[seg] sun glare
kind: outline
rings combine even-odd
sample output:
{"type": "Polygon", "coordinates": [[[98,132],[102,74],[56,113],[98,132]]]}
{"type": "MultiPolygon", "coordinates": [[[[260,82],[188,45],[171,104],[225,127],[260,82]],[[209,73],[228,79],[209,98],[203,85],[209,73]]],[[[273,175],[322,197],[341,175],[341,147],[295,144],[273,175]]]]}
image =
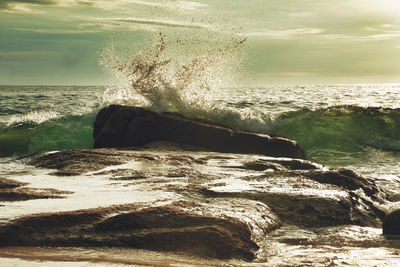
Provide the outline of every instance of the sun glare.
{"type": "Polygon", "coordinates": [[[393,9],[398,12],[400,11],[400,1],[396,0],[383,0],[382,3],[382,4],[386,6],[386,8],[391,9],[389,10],[393,10],[393,9]]]}
{"type": "Polygon", "coordinates": [[[383,12],[392,14],[397,15],[400,17],[400,1],[398,0],[366,0],[368,1],[362,0],[357,0],[358,3],[362,5],[367,5],[369,9],[372,9],[376,11],[383,11],[383,12]]]}

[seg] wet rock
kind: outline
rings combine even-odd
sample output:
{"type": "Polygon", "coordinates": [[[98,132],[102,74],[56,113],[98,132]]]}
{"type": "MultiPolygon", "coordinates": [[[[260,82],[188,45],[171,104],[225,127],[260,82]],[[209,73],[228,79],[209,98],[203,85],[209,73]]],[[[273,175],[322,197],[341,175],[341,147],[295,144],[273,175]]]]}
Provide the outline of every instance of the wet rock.
{"type": "Polygon", "coordinates": [[[25,185],[28,183],[24,183],[20,182],[10,179],[0,177],[0,190],[6,189],[10,189],[20,187],[25,185]]]}
{"type": "Polygon", "coordinates": [[[345,188],[349,190],[353,190],[362,189],[365,193],[367,195],[375,200],[379,200],[379,194],[380,192],[377,186],[371,181],[359,175],[353,171],[346,169],[340,169],[336,170],[326,171],[321,171],[309,172],[308,177],[321,183],[327,183],[339,186],[345,188]]]}
{"type": "Polygon", "coordinates": [[[346,190],[329,186],[324,186],[309,180],[302,175],[286,174],[279,179],[271,178],[274,175],[280,176],[275,173],[270,174],[265,174],[261,177],[257,177],[255,182],[255,176],[241,181],[237,187],[233,187],[228,183],[224,185],[211,186],[203,189],[202,193],[207,196],[212,197],[238,197],[257,200],[269,206],[271,209],[283,222],[303,227],[321,227],[352,224],[357,225],[377,227],[380,223],[380,215],[368,200],[362,198],[355,194],[346,190]],[[238,189],[239,186],[244,189],[238,189]]]}
{"type": "MultiPolygon", "coordinates": [[[[380,227],[382,214],[372,201],[372,196],[379,200],[384,196],[370,180],[348,170],[329,170],[317,164],[302,159],[277,158],[258,155],[233,154],[202,151],[185,151],[186,147],[170,143],[157,146],[153,145],[131,148],[63,151],[47,154],[32,156],[29,161],[36,166],[49,169],[49,174],[58,175],[70,172],[73,176],[66,178],[54,177],[65,182],[78,179],[103,186],[104,190],[99,187],[84,189],[85,197],[91,197],[118,200],[119,192],[130,197],[137,193],[144,194],[138,199],[132,197],[132,204],[65,212],[34,214],[10,221],[0,228],[0,241],[4,239],[4,244],[30,246],[68,246],[87,247],[106,246],[127,247],[161,251],[178,251],[208,257],[225,259],[236,258],[251,260],[257,256],[258,247],[262,247],[268,234],[282,224],[304,229],[350,225],[380,227]],[[147,199],[142,198],[147,195],[152,195],[147,199]]],[[[79,194],[70,194],[70,198],[79,197],[79,194]]]]}
{"type": "Polygon", "coordinates": [[[396,210],[391,212],[384,218],[382,226],[384,235],[400,235],[400,210],[396,210]]]}
{"type": "Polygon", "coordinates": [[[236,132],[228,128],[218,126],[201,121],[188,119],[181,115],[176,115],[169,113],[160,114],[142,108],[113,105],[103,109],[98,114],[94,126],[94,148],[100,148],[141,146],[156,141],[166,141],[202,147],[212,151],[236,153],[251,153],[283,157],[301,158],[305,155],[296,142],[289,139],[249,133],[236,132]]]}
{"type": "Polygon", "coordinates": [[[35,199],[61,198],[65,197],[64,196],[60,195],[65,193],[65,191],[55,192],[56,191],[49,192],[37,191],[33,189],[27,188],[22,188],[18,189],[8,189],[0,190],[0,201],[19,201],[35,199]]]}
{"type": "Polygon", "coordinates": [[[156,207],[143,208],[139,206],[125,205],[117,207],[48,214],[40,214],[18,219],[6,226],[0,228],[0,246],[18,245],[39,246],[45,245],[58,246],[112,246],[140,248],[163,251],[183,251],[191,254],[222,259],[237,258],[248,260],[254,259],[258,246],[253,239],[260,239],[262,235],[270,231],[280,223],[276,217],[266,215],[269,211],[268,207],[259,203],[249,201],[241,204],[242,208],[246,207],[242,212],[234,211],[228,206],[229,202],[219,201],[218,206],[200,204],[186,201],[179,201],[156,207]]]}
{"type": "Polygon", "coordinates": [[[11,202],[16,201],[21,201],[35,199],[59,198],[63,198],[62,194],[67,194],[71,192],[49,189],[39,189],[24,187],[29,183],[24,183],[10,179],[0,177],[0,201],[7,201],[11,202]]]}
{"type": "Polygon", "coordinates": [[[58,170],[51,175],[60,176],[72,176],[94,171],[100,170],[108,166],[117,165],[121,164],[127,161],[129,158],[124,152],[108,150],[107,152],[100,150],[67,150],[62,152],[39,154],[41,155],[33,156],[30,160],[30,164],[39,167],[54,169],[58,170]]]}
{"type": "Polygon", "coordinates": [[[277,170],[283,170],[287,169],[294,170],[310,170],[321,169],[322,166],[312,162],[306,160],[296,159],[290,159],[268,158],[267,160],[261,159],[244,163],[243,166],[245,169],[249,169],[259,171],[263,171],[268,169],[277,170]]]}

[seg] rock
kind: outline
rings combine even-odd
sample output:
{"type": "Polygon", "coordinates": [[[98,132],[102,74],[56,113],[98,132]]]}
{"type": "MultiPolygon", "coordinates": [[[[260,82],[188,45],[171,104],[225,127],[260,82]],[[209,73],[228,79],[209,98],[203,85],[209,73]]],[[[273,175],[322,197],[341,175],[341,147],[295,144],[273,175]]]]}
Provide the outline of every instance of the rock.
{"type": "Polygon", "coordinates": [[[317,170],[308,174],[308,177],[321,183],[327,183],[340,186],[347,189],[352,190],[362,189],[367,195],[377,201],[379,198],[378,196],[380,192],[378,188],[374,182],[367,179],[359,175],[353,171],[345,169],[339,169],[332,171],[323,171],[317,170]]]}
{"type": "Polygon", "coordinates": [[[400,235],[400,210],[396,210],[391,212],[384,218],[382,226],[384,235],[400,235]]]}
{"type": "MultiPolygon", "coordinates": [[[[380,228],[382,215],[371,198],[379,200],[384,196],[370,180],[348,170],[329,170],[320,165],[302,159],[278,158],[259,155],[232,154],[206,151],[187,151],[186,147],[171,143],[153,143],[149,146],[114,149],[87,149],[55,152],[32,156],[26,159],[32,165],[49,169],[47,174],[58,176],[71,176],[62,178],[62,183],[72,183],[67,188],[78,188],[75,194],[68,195],[68,203],[77,203],[78,207],[64,206],[50,199],[38,211],[30,213],[30,208],[24,207],[25,214],[16,219],[11,218],[0,225],[0,244],[4,246],[125,247],[158,251],[172,251],[210,258],[226,259],[237,258],[249,261],[254,259],[267,248],[270,233],[282,225],[295,229],[305,229],[311,232],[320,227],[328,229],[354,225],[380,228]],[[82,188],[76,186],[76,181],[89,181],[89,186],[82,188]],[[82,208],[82,194],[93,206],[82,208]],[[60,210],[70,210],[65,212],[55,212],[47,207],[59,206],[60,210]]],[[[14,214],[14,207],[9,207],[8,214],[14,214]]],[[[41,168],[40,173],[47,172],[41,168]]]]}
{"type": "Polygon", "coordinates": [[[123,163],[131,161],[140,162],[149,169],[131,169],[114,167],[109,171],[99,171],[97,175],[108,175],[112,180],[125,181],[135,180],[137,184],[145,185],[153,190],[164,190],[180,194],[191,199],[196,195],[202,195],[197,201],[204,201],[204,197],[221,198],[221,197],[253,199],[268,205],[271,209],[282,221],[292,224],[309,227],[314,227],[353,224],[368,226],[378,226],[384,214],[367,199],[357,194],[356,190],[362,190],[369,197],[379,200],[381,196],[375,184],[351,171],[342,169],[336,170],[326,170],[322,166],[306,160],[235,154],[221,154],[209,152],[199,152],[175,151],[158,149],[153,147],[150,151],[154,150],[159,152],[150,154],[148,149],[144,148],[135,151],[123,150],[119,151],[107,149],[64,151],[41,156],[33,156],[31,163],[37,166],[58,169],[53,174],[62,175],[61,170],[68,173],[74,171],[79,174],[96,171],[103,167],[102,162],[110,162],[114,164],[119,161],[123,163]],[[191,181],[187,186],[182,186],[182,179],[191,181]],[[50,164],[63,159],[62,164],[50,164]],[[162,187],[163,183],[168,183],[168,187],[162,187]],[[150,178],[157,177],[156,183],[150,178]],[[92,165],[93,161],[100,165],[92,165]],[[239,185],[232,188],[231,184],[239,185]],[[227,174],[223,173],[228,170],[227,174]]]}
{"type": "Polygon", "coordinates": [[[255,259],[255,253],[259,247],[253,240],[261,237],[255,237],[254,233],[265,234],[280,224],[276,217],[268,217],[269,209],[265,205],[252,201],[245,201],[240,204],[244,211],[240,213],[233,211],[229,204],[235,204],[235,202],[218,200],[219,203],[211,203],[207,205],[184,201],[179,201],[155,207],[143,208],[133,205],[125,205],[107,208],[45,214],[39,214],[18,219],[5,226],[0,228],[0,245],[4,246],[17,245],[40,246],[101,246],[128,247],[164,251],[181,251],[199,256],[223,259],[237,258],[247,260],[255,259]]]}
{"type": "Polygon", "coordinates": [[[30,160],[30,163],[38,167],[42,167],[54,169],[58,170],[51,175],[62,176],[72,176],[81,174],[86,172],[99,170],[108,166],[117,165],[121,164],[127,161],[129,158],[124,152],[112,151],[108,151],[104,153],[100,150],[81,149],[83,150],[69,150],[56,153],[46,153],[33,156],[30,160]]]}
{"type": "Polygon", "coordinates": [[[0,178],[0,190],[7,189],[17,188],[23,186],[28,184],[26,183],[19,182],[14,180],[1,177],[0,178]]]}
{"type": "Polygon", "coordinates": [[[26,188],[23,188],[19,189],[8,189],[0,190],[0,201],[21,201],[35,199],[61,198],[65,197],[61,194],[67,194],[71,192],[63,191],[56,191],[52,190],[45,192],[47,191],[38,191],[34,189],[26,188]]]}
{"type": "Polygon", "coordinates": [[[0,177],[0,201],[11,201],[9,202],[17,201],[21,201],[35,199],[61,198],[64,198],[63,194],[67,194],[72,193],[67,191],[62,191],[51,189],[44,189],[38,190],[34,188],[24,187],[29,183],[24,183],[11,179],[4,178],[0,177]]]}
{"type": "Polygon", "coordinates": [[[268,158],[267,160],[259,159],[260,160],[246,162],[243,166],[245,169],[249,169],[253,170],[262,171],[269,169],[278,170],[282,170],[286,169],[293,170],[321,170],[322,166],[318,164],[309,161],[298,159],[290,159],[268,158]],[[280,167],[284,167],[283,169],[280,167]]]}
{"type": "Polygon", "coordinates": [[[156,141],[165,141],[201,147],[213,151],[235,153],[250,153],[281,157],[304,158],[304,153],[296,142],[285,138],[273,137],[259,134],[236,132],[229,128],[217,126],[203,121],[189,119],[179,114],[163,113],[161,114],[138,107],[131,107],[115,105],[104,108],[98,113],[94,126],[94,148],[101,148],[140,146],[156,141]]]}
{"type": "Polygon", "coordinates": [[[215,180],[215,186],[204,187],[202,193],[207,196],[212,197],[224,197],[253,199],[261,202],[269,206],[274,213],[285,223],[302,227],[324,227],[350,224],[363,226],[378,227],[382,216],[378,209],[374,207],[370,201],[359,196],[351,191],[335,186],[321,184],[308,179],[304,174],[278,170],[258,176],[249,176],[244,179],[233,181],[237,186],[233,187],[228,183],[219,183],[215,180]]]}

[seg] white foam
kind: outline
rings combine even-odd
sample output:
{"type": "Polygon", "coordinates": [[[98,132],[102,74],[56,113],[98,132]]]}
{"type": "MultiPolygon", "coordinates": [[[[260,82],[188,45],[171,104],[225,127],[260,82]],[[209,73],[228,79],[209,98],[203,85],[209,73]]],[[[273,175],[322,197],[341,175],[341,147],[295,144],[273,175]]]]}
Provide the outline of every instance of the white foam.
{"type": "Polygon", "coordinates": [[[35,110],[22,115],[18,114],[19,115],[13,115],[6,124],[8,128],[9,126],[18,124],[23,123],[30,123],[28,122],[39,124],[52,119],[58,118],[60,115],[59,113],[53,110],[35,110]]]}

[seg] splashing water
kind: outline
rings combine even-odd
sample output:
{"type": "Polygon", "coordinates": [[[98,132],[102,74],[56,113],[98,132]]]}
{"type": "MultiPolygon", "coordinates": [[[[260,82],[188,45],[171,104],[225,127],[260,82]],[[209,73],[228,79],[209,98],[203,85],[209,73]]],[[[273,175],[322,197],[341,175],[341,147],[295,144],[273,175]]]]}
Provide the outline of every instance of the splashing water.
{"type": "Polygon", "coordinates": [[[113,43],[101,51],[101,64],[105,65],[115,76],[124,78],[129,86],[107,89],[103,98],[103,103],[108,104],[114,103],[132,105],[145,106],[157,112],[178,112],[192,118],[199,118],[204,119],[240,130],[255,128],[259,131],[265,131],[266,120],[254,114],[238,111],[224,105],[217,101],[213,100],[213,95],[217,93],[218,89],[229,83],[230,78],[240,64],[238,57],[246,39],[231,40],[228,44],[207,50],[197,48],[194,43],[198,45],[199,41],[183,41],[179,38],[171,47],[162,33],[160,33],[158,41],[153,44],[150,49],[140,49],[136,50],[126,49],[123,55],[119,55],[113,43]],[[191,53],[186,56],[185,51],[191,53]],[[254,124],[259,126],[254,128],[254,124]]]}
{"type": "MultiPolygon", "coordinates": [[[[221,48],[218,54],[210,50],[208,54],[198,56],[188,62],[179,63],[177,58],[172,58],[168,53],[167,44],[164,35],[160,32],[159,41],[152,49],[142,50],[135,50],[128,49],[128,55],[118,55],[114,46],[102,50],[101,57],[101,63],[106,66],[118,77],[123,77],[127,80],[129,90],[143,97],[154,110],[159,111],[187,111],[189,105],[196,104],[200,100],[204,105],[205,93],[214,88],[216,83],[221,81],[221,60],[224,54],[221,48]]],[[[129,91],[121,91],[125,94],[129,91]]]]}
{"type": "Polygon", "coordinates": [[[15,126],[22,124],[30,124],[28,123],[36,124],[40,124],[46,121],[57,118],[61,115],[57,111],[51,110],[33,110],[26,114],[23,114],[13,115],[5,125],[6,127],[15,126]]]}

